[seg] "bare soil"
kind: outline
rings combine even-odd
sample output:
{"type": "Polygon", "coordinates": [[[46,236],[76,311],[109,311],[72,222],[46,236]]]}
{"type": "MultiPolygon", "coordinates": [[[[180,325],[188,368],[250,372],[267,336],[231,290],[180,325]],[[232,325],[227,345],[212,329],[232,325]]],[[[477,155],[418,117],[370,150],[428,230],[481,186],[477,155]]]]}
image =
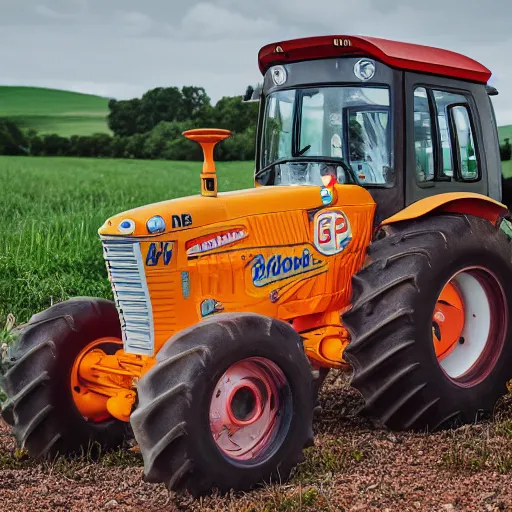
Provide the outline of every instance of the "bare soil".
{"type": "Polygon", "coordinates": [[[298,467],[291,481],[283,485],[266,486],[253,492],[221,497],[216,495],[198,500],[169,493],[164,486],[145,483],[142,479],[143,465],[140,455],[127,449],[105,454],[97,462],[86,456],[74,461],[61,459],[45,463],[35,463],[18,451],[6,425],[0,423],[0,510],[19,511],[51,510],[82,511],[108,510],[137,511],[275,511],[301,510],[314,511],[493,511],[512,510],[512,399],[507,397],[496,409],[494,421],[433,434],[394,433],[378,427],[356,414],[361,404],[360,397],[347,385],[346,376],[334,372],[328,377],[321,395],[322,411],[315,421],[315,446],[307,450],[305,462],[298,467]]]}

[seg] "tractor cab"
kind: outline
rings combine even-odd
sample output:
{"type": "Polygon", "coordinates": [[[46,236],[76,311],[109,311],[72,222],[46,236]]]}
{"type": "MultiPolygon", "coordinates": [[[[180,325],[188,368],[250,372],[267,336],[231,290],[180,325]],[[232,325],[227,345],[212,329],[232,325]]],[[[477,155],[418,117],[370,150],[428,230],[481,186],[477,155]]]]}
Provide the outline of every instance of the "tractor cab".
{"type": "Polygon", "coordinates": [[[491,72],[474,60],[451,51],[366,37],[342,37],[327,36],[288,41],[267,45],[259,52],[259,66],[263,76],[263,85],[250,98],[260,100],[255,177],[256,186],[282,186],[354,184],[367,188],[378,205],[376,220],[383,220],[422,198],[448,192],[479,193],[499,201],[501,197],[501,169],[498,138],[493,108],[489,95],[498,93],[487,85],[491,72]]]}

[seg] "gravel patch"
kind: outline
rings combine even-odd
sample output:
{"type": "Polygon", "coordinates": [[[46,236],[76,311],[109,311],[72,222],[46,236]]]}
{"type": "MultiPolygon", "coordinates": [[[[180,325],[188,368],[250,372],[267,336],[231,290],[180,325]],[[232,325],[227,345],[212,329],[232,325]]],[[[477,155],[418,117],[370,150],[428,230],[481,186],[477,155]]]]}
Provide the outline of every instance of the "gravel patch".
{"type": "Polygon", "coordinates": [[[148,511],[286,511],[472,511],[512,511],[512,407],[508,398],[497,410],[495,421],[434,434],[395,433],[386,430],[357,415],[361,402],[357,393],[349,387],[345,374],[333,372],[326,381],[321,396],[322,411],[315,420],[316,445],[306,451],[306,460],[296,470],[291,481],[283,485],[266,486],[249,493],[240,493],[223,496],[216,495],[198,500],[168,492],[163,485],[148,484],[142,481],[143,464],[139,454],[127,451],[105,454],[98,462],[85,458],[69,462],[62,458],[50,463],[34,463],[17,450],[6,424],[0,423],[0,510],[17,511],[83,511],[87,510],[148,511]]]}

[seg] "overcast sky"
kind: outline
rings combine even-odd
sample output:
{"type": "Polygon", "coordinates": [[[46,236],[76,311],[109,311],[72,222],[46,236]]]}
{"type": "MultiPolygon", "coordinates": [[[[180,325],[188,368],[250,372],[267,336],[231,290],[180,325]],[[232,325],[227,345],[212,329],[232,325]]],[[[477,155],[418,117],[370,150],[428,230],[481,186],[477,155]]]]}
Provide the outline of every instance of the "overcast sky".
{"type": "Polygon", "coordinates": [[[242,94],[249,83],[257,83],[260,79],[257,63],[257,52],[264,44],[291,38],[318,35],[368,35],[442,47],[463,53],[481,62],[494,72],[490,82],[500,90],[500,96],[493,98],[499,124],[512,124],[512,0],[356,0],[212,0],[208,1],[186,0],[0,0],[0,84],[45,86],[98,94],[121,99],[139,96],[152,87],[194,85],[203,86],[214,102],[224,95],[242,94]]]}

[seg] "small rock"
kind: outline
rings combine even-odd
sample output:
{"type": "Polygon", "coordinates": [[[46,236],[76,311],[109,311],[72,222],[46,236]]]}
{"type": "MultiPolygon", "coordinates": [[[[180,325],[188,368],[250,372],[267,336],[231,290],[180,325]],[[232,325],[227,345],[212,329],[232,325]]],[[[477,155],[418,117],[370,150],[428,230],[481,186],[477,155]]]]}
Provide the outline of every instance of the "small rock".
{"type": "Polygon", "coordinates": [[[418,450],[418,455],[422,456],[424,453],[421,449],[419,452],[418,450]]]}
{"type": "Polygon", "coordinates": [[[444,510],[449,511],[453,511],[455,510],[455,506],[454,508],[453,504],[447,503],[449,504],[443,504],[442,507],[444,510]]]}
{"type": "Polygon", "coordinates": [[[413,503],[414,507],[418,509],[421,509],[421,503],[417,501],[413,503]]]}
{"type": "Polygon", "coordinates": [[[104,504],[104,508],[107,509],[117,508],[119,505],[119,503],[114,499],[113,499],[104,504]]]}
{"type": "Polygon", "coordinates": [[[391,433],[387,435],[387,439],[393,443],[398,443],[398,439],[397,438],[394,434],[391,433]]]}

